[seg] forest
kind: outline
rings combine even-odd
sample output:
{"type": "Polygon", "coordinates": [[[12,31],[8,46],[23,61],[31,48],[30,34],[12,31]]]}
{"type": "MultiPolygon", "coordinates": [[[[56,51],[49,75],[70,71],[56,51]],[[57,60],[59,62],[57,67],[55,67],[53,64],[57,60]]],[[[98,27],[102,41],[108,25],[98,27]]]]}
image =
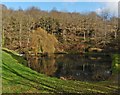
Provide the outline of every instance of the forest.
{"type": "Polygon", "coordinates": [[[2,38],[1,36],[2,42],[2,77],[2,90],[3,94],[10,93],[49,93],[54,95],[70,93],[76,95],[82,93],[82,95],[119,95],[119,86],[120,64],[120,18],[112,14],[112,16],[109,10],[104,10],[99,14],[94,11],[88,12],[77,12],[59,11],[55,8],[49,11],[42,10],[34,6],[29,7],[26,9],[21,8],[17,9],[8,8],[6,5],[0,4],[2,8],[2,38]]]}
{"type": "Polygon", "coordinates": [[[120,49],[120,37],[119,39],[120,34],[120,30],[118,26],[118,22],[119,18],[114,16],[111,17],[109,11],[105,10],[99,16],[98,14],[94,12],[86,13],[82,13],[72,12],[74,13],[66,12],[60,12],[58,11],[54,8],[49,12],[41,10],[35,7],[31,7],[25,10],[20,9],[18,10],[9,9],[8,10],[6,6],[3,6],[3,30],[3,38],[2,36],[3,42],[3,47],[5,47],[9,49],[14,50],[20,53],[23,53],[31,51],[35,51],[39,53],[62,53],[60,52],[69,53],[81,53],[94,51],[99,52],[99,51],[108,52],[114,52],[114,51],[118,52],[120,49]],[[40,33],[45,36],[37,37],[36,29],[37,30],[42,32],[38,32],[39,35],[40,33]],[[46,36],[48,40],[47,42],[44,37],[46,36]],[[51,35],[51,37],[50,38],[46,35],[51,35]],[[38,29],[41,28],[40,30],[38,29]],[[48,49],[53,49],[51,50],[48,49]]]}

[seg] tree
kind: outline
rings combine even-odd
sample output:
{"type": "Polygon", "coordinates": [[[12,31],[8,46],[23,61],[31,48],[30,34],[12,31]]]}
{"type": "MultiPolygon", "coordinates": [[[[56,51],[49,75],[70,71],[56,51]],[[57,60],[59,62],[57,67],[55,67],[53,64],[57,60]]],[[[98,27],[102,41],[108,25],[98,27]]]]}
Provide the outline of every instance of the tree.
{"type": "Polygon", "coordinates": [[[57,12],[57,8],[56,7],[52,7],[54,8],[50,11],[53,12],[57,12]]]}
{"type": "Polygon", "coordinates": [[[104,47],[106,45],[107,37],[107,21],[110,17],[110,10],[108,9],[103,9],[101,13],[102,19],[103,17],[104,25],[104,47]]]}

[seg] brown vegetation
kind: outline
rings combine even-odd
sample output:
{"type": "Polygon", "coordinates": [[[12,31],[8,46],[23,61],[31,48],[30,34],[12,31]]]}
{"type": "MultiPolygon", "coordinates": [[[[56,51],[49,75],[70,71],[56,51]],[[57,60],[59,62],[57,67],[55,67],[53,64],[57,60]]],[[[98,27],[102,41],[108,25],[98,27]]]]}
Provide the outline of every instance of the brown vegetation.
{"type": "Polygon", "coordinates": [[[118,27],[118,22],[119,18],[115,17],[109,17],[109,13],[105,12],[103,12],[101,16],[98,15],[94,12],[84,14],[76,13],[63,12],[53,11],[50,12],[42,11],[34,7],[32,7],[28,9],[23,11],[22,9],[16,10],[9,9],[5,8],[3,10],[3,30],[4,34],[3,43],[4,41],[3,46],[13,50],[15,50],[19,52],[26,51],[30,46],[34,51],[34,47],[37,47],[38,50],[35,50],[35,52],[47,52],[52,53],[56,51],[57,52],[75,52],[88,51],[89,48],[99,48],[105,50],[119,50],[120,48],[120,42],[119,38],[120,34],[120,31],[118,27]],[[55,47],[54,43],[55,44],[58,39],[58,43],[55,47]],[[45,32],[37,32],[39,31],[47,31],[45,32]],[[42,30],[38,30],[41,29],[42,27],[42,30]],[[35,29],[35,32],[31,32],[34,31],[35,29]]]}
{"type": "Polygon", "coordinates": [[[31,38],[31,40],[30,47],[29,47],[33,53],[54,53],[55,51],[55,47],[58,41],[57,40],[54,35],[49,34],[44,30],[42,28],[38,28],[38,29],[32,31],[30,36],[31,38]]]}

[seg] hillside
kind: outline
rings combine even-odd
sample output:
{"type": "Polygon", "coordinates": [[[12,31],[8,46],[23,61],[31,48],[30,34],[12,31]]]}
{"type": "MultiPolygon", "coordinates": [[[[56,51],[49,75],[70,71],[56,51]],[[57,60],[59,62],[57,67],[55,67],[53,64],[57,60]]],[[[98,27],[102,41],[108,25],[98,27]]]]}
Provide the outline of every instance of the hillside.
{"type": "Polygon", "coordinates": [[[5,50],[2,51],[3,56],[2,63],[2,70],[3,68],[2,75],[3,73],[2,80],[2,92],[5,93],[83,93],[81,92],[88,93],[106,93],[106,95],[108,95],[115,92],[117,89],[117,84],[111,82],[103,81],[105,82],[93,83],[77,81],[67,80],[62,80],[55,78],[48,77],[45,75],[38,73],[35,71],[31,70],[31,69],[26,67],[18,63],[26,63],[26,61],[21,57],[11,51],[5,50]]]}
{"type": "MultiPolygon", "coordinates": [[[[58,43],[56,48],[58,51],[65,52],[87,52],[91,48],[99,48],[109,52],[113,51],[117,51],[117,53],[120,49],[120,40],[119,38],[120,34],[120,30],[118,26],[118,22],[119,18],[115,17],[113,17],[109,18],[108,12],[103,12],[102,16],[101,16],[94,12],[86,13],[85,14],[73,12],[74,13],[66,12],[52,11],[52,10],[49,12],[40,10],[34,7],[32,7],[26,10],[13,10],[5,8],[4,7],[3,14],[3,41],[3,46],[9,49],[14,50],[20,52],[23,48],[26,49],[32,44],[30,36],[31,32],[39,28],[41,28],[49,34],[54,35],[53,37],[54,41],[58,40],[58,43]],[[104,17],[107,13],[107,17],[105,19],[104,17]]],[[[50,42],[50,40],[44,39],[45,42],[50,42]]],[[[54,50],[52,47],[52,51],[50,50],[49,52],[53,52],[54,50]]],[[[44,47],[43,45],[44,49],[46,51],[45,45],[44,47]]],[[[44,43],[48,46],[51,46],[46,44],[48,43],[44,43]]]]}
{"type": "MultiPolygon", "coordinates": [[[[19,3],[21,6],[21,8],[15,9],[9,8],[9,1],[7,5],[7,3],[0,4],[1,9],[2,13],[2,29],[1,33],[2,35],[1,40],[2,40],[1,44],[2,48],[1,53],[1,63],[2,86],[2,94],[14,94],[18,93],[23,94],[50,94],[57,95],[61,94],[69,95],[67,94],[94,95],[119,95],[119,89],[120,89],[118,85],[120,72],[120,29],[119,25],[120,18],[113,14],[108,10],[106,10],[106,7],[100,9],[100,13],[97,13],[95,10],[92,12],[89,6],[82,8],[85,4],[79,3],[74,3],[75,7],[71,7],[67,4],[71,11],[63,10],[58,10],[54,8],[51,10],[44,10],[51,7],[52,7],[52,3],[50,6],[50,2],[46,3],[37,2],[36,4],[30,3],[35,6],[28,7],[29,3],[19,3]],[[73,8],[77,8],[77,6],[81,8],[77,13],[73,8]],[[43,11],[39,8],[46,7],[43,11]],[[88,7],[89,11],[84,9],[88,7]],[[82,13],[81,9],[84,11],[82,13]],[[26,8],[22,7],[25,6],[26,8]]],[[[67,6],[62,1],[59,5],[55,4],[55,6],[62,8],[61,4],[67,6]]],[[[10,3],[13,8],[16,7],[14,4],[10,3]]],[[[97,8],[101,6],[93,6],[97,8]]],[[[87,5],[92,5],[91,3],[87,5]]],[[[103,3],[99,5],[103,5],[103,3]]]]}

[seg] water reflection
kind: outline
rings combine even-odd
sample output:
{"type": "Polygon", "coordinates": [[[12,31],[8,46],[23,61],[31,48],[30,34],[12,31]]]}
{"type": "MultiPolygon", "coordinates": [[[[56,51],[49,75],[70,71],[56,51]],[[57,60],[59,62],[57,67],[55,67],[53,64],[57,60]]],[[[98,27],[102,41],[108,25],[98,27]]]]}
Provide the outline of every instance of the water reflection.
{"type": "Polygon", "coordinates": [[[29,57],[27,66],[38,72],[51,76],[53,76],[57,69],[57,68],[54,57],[45,57],[41,58],[37,56],[33,56],[29,57]]]}
{"type": "Polygon", "coordinates": [[[73,54],[75,55],[65,54],[52,54],[52,55],[44,57],[35,57],[33,56],[29,58],[28,62],[28,66],[34,70],[36,70],[38,72],[51,76],[57,77],[63,79],[81,80],[84,81],[99,81],[106,80],[111,76],[112,72],[111,66],[112,64],[112,60],[110,56],[108,55],[102,55],[104,54],[97,55],[95,54],[87,55],[73,54]]]}

